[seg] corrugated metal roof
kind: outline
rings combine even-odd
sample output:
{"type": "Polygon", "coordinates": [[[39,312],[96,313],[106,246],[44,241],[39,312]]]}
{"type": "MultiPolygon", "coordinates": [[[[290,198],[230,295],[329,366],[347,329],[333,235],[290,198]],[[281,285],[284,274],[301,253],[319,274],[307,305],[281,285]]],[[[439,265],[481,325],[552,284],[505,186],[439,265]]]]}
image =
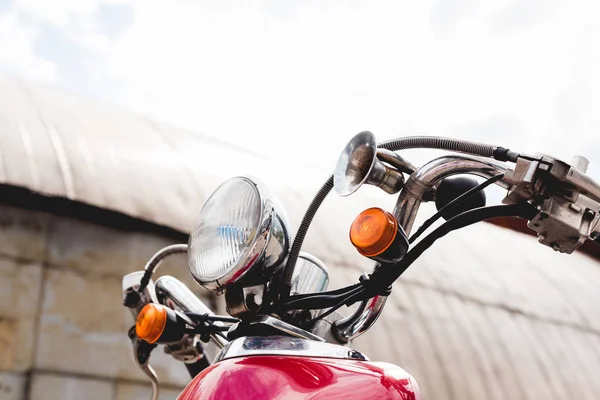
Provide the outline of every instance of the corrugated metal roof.
{"type": "Polygon", "coordinates": [[[269,170],[268,159],[219,140],[192,133],[127,112],[119,108],[0,74],[0,182],[25,187],[43,194],[59,196],[113,210],[183,231],[189,230],[190,213],[194,214],[207,192],[212,190],[221,180],[231,175],[269,170]]]}
{"type": "MultiPolygon", "coordinates": [[[[479,224],[450,235],[439,241],[397,282],[385,313],[373,329],[356,343],[374,359],[395,361],[413,373],[422,383],[429,398],[460,399],[501,398],[560,399],[566,395],[593,400],[600,391],[600,384],[593,371],[600,371],[600,271],[596,261],[582,254],[562,255],[537,244],[535,238],[487,224],[479,224]]],[[[295,227],[327,172],[298,184],[296,179],[308,173],[300,166],[282,164],[218,141],[137,116],[112,106],[29,83],[6,75],[0,75],[0,182],[109,209],[186,232],[204,198],[226,177],[247,172],[263,178],[283,202],[295,227]]],[[[369,205],[391,206],[393,199],[369,186],[350,198],[331,197],[323,205],[307,238],[305,249],[322,258],[331,268],[334,287],[357,281],[360,272],[371,267],[371,263],[357,255],[347,239],[347,228],[358,211],[369,205]]]]}

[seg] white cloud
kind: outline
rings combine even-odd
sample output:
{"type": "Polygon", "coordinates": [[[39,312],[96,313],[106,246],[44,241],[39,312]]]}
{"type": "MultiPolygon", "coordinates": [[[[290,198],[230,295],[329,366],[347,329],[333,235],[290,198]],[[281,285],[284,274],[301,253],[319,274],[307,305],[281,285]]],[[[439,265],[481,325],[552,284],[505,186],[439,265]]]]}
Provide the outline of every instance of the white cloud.
{"type": "Polygon", "coordinates": [[[38,28],[24,26],[15,12],[8,12],[4,13],[0,13],[0,68],[31,79],[47,82],[53,81],[56,71],[55,65],[52,61],[43,59],[35,55],[33,48],[35,41],[40,33],[38,28]]]}
{"type": "Polygon", "coordinates": [[[28,13],[32,16],[42,21],[48,22],[58,26],[67,27],[71,22],[82,18],[86,18],[96,10],[98,2],[97,0],[63,0],[57,1],[35,0],[15,0],[14,4],[15,8],[28,13]]]}
{"type": "Polygon", "coordinates": [[[98,19],[98,11],[100,6],[104,4],[129,4],[131,0],[63,0],[57,1],[35,0],[14,0],[13,9],[23,13],[37,25],[47,24],[59,29],[68,38],[86,47],[90,51],[102,55],[106,55],[110,49],[111,41],[104,31],[103,27],[98,19]]]}
{"type": "Polygon", "coordinates": [[[332,165],[344,141],[361,129],[372,129],[381,139],[398,135],[462,133],[461,127],[482,126],[503,116],[519,123],[520,133],[506,132],[506,137],[484,131],[476,135],[468,128],[470,138],[486,140],[526,150],[557,151],[566,157],[582,147],[572,135],[586,139],[578,142],[589,144],[598,129],[597,105],[600,85],[594,72],[600,65],[597,55],[598,31],[593,29],[600,15],[595,1],[519,3],[510,1],[478,3],[441,11],[438,4],[427,2],[320,2],[282,3],[265,1],[249,3],[229,2],[147,2],[137,4],[134,25],[113,47],[110,55],[112,72],[126,84],[126,94],[119,102],[139,111],[194,129],[237,141],[251,147],[275,152],[293,144],[292,157],[314,161],[318,156],[326,156],[325,165],[332,165]]]}
{"type": "MultiPolygon", "coordinates": [[[[381,139],[402,135],[429,134],[450,135],[488,141],[518,149],[553,153],[568,159],[575,152],[587,154],[593,159],[600,148],[596,135],[600,128],[600,80],[595,72],[600,68],[599,3],[593,0],[564,2],[551,0],[477,2],[472,0],[411,2],[385,1],[306,1],[300,2],[258,1],[248,2],[230,1],[126,2],[134,9],[132,26],[117,39],[105,34],[96,13],[102,0],[63,0],[59,2],[20,0],[15,5],[41,23],[53,25],[99,57],[91,80],[106,79],[108,86],[118,84],[122,94],[112,99],[132,109],[180,126],[235,141],[254,150],[279,154],[283,157],[332,167],[342,146],[356,132],[369,128],[381,139]]],[[[28,43],[0,52],[15,57],[20,51],[35,57],[28,43]]],[[[25,60],[22,69],[32,71],[37,61],[25,60]]]]}

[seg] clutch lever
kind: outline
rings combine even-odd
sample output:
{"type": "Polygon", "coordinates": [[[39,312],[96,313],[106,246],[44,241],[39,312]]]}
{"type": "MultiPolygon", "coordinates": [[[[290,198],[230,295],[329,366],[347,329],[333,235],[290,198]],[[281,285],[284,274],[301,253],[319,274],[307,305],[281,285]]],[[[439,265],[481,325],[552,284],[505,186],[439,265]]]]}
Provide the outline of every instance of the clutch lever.
{"type": "Polygon", "coordinates": [[[150,353],[158,346],[155,344],[151,344],[138,338],[135,331],[135,325],[128,332],[128,337],[132,340],[134,360],[138,366],[150,380],[152,385],[152,400],[158,400],[159,390],[159,382],[156,373],[149,363],[150,353]]]}

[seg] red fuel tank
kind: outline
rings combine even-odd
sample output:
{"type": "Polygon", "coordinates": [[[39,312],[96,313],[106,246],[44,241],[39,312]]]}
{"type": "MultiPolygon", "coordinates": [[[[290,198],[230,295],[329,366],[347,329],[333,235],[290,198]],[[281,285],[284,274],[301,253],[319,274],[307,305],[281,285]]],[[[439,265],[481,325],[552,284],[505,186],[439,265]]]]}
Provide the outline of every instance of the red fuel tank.
{"type": "Polygon", "coordinates": [[[177,399],[184,400],[254,399],[258,400],[301,399],[343,399],[348,400],[377,399],[420,400],[418,385],[414,378],[402,369],[392,364],[344,359],[265,355],[254,355],[223,360],[211,366],[194,378],[177,399]]]}

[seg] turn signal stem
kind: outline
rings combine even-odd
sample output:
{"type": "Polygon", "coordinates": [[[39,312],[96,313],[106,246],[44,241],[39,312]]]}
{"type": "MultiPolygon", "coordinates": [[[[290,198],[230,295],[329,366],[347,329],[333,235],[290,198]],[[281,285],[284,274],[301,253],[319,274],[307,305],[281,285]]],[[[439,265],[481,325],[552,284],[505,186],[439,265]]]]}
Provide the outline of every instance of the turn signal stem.
{"type": "Polygon", "coordinates": [[[208,342],[208,335],[215,334],[219,334],[229,329],[228,325],[219,324],[222,322],[231,323],[236,323],[240,321],[235,318],[210,314],[186,313],[180,313],[160,304],[150,303],[142,308],[137,318],[135,328],[135,335],[141,339],[148,343],[164,344],[177,342],[183,339],[185,334],[200,335],[203,341],[208,342]]]}
{"type": "Polygon", "coordinates": [[[398,223],[392,214],[380,208],[373,207],[361,212],[352,223],[349,236],[352,243],[360,254],[364,256],[383,263],[393,263],[401,260],[408,250],[409,245],[408,240],[402,228],[398,223]]]}
{"type": "Polygon", "coordinates": [[[159,304],[149,303],[141,310],[136,321],[136,333],[139,338],[149,343],[170,343],[178,341],[182,339],[186,332],[186,322],[182,319],[171,309],[165,306],[159,304]]]}

